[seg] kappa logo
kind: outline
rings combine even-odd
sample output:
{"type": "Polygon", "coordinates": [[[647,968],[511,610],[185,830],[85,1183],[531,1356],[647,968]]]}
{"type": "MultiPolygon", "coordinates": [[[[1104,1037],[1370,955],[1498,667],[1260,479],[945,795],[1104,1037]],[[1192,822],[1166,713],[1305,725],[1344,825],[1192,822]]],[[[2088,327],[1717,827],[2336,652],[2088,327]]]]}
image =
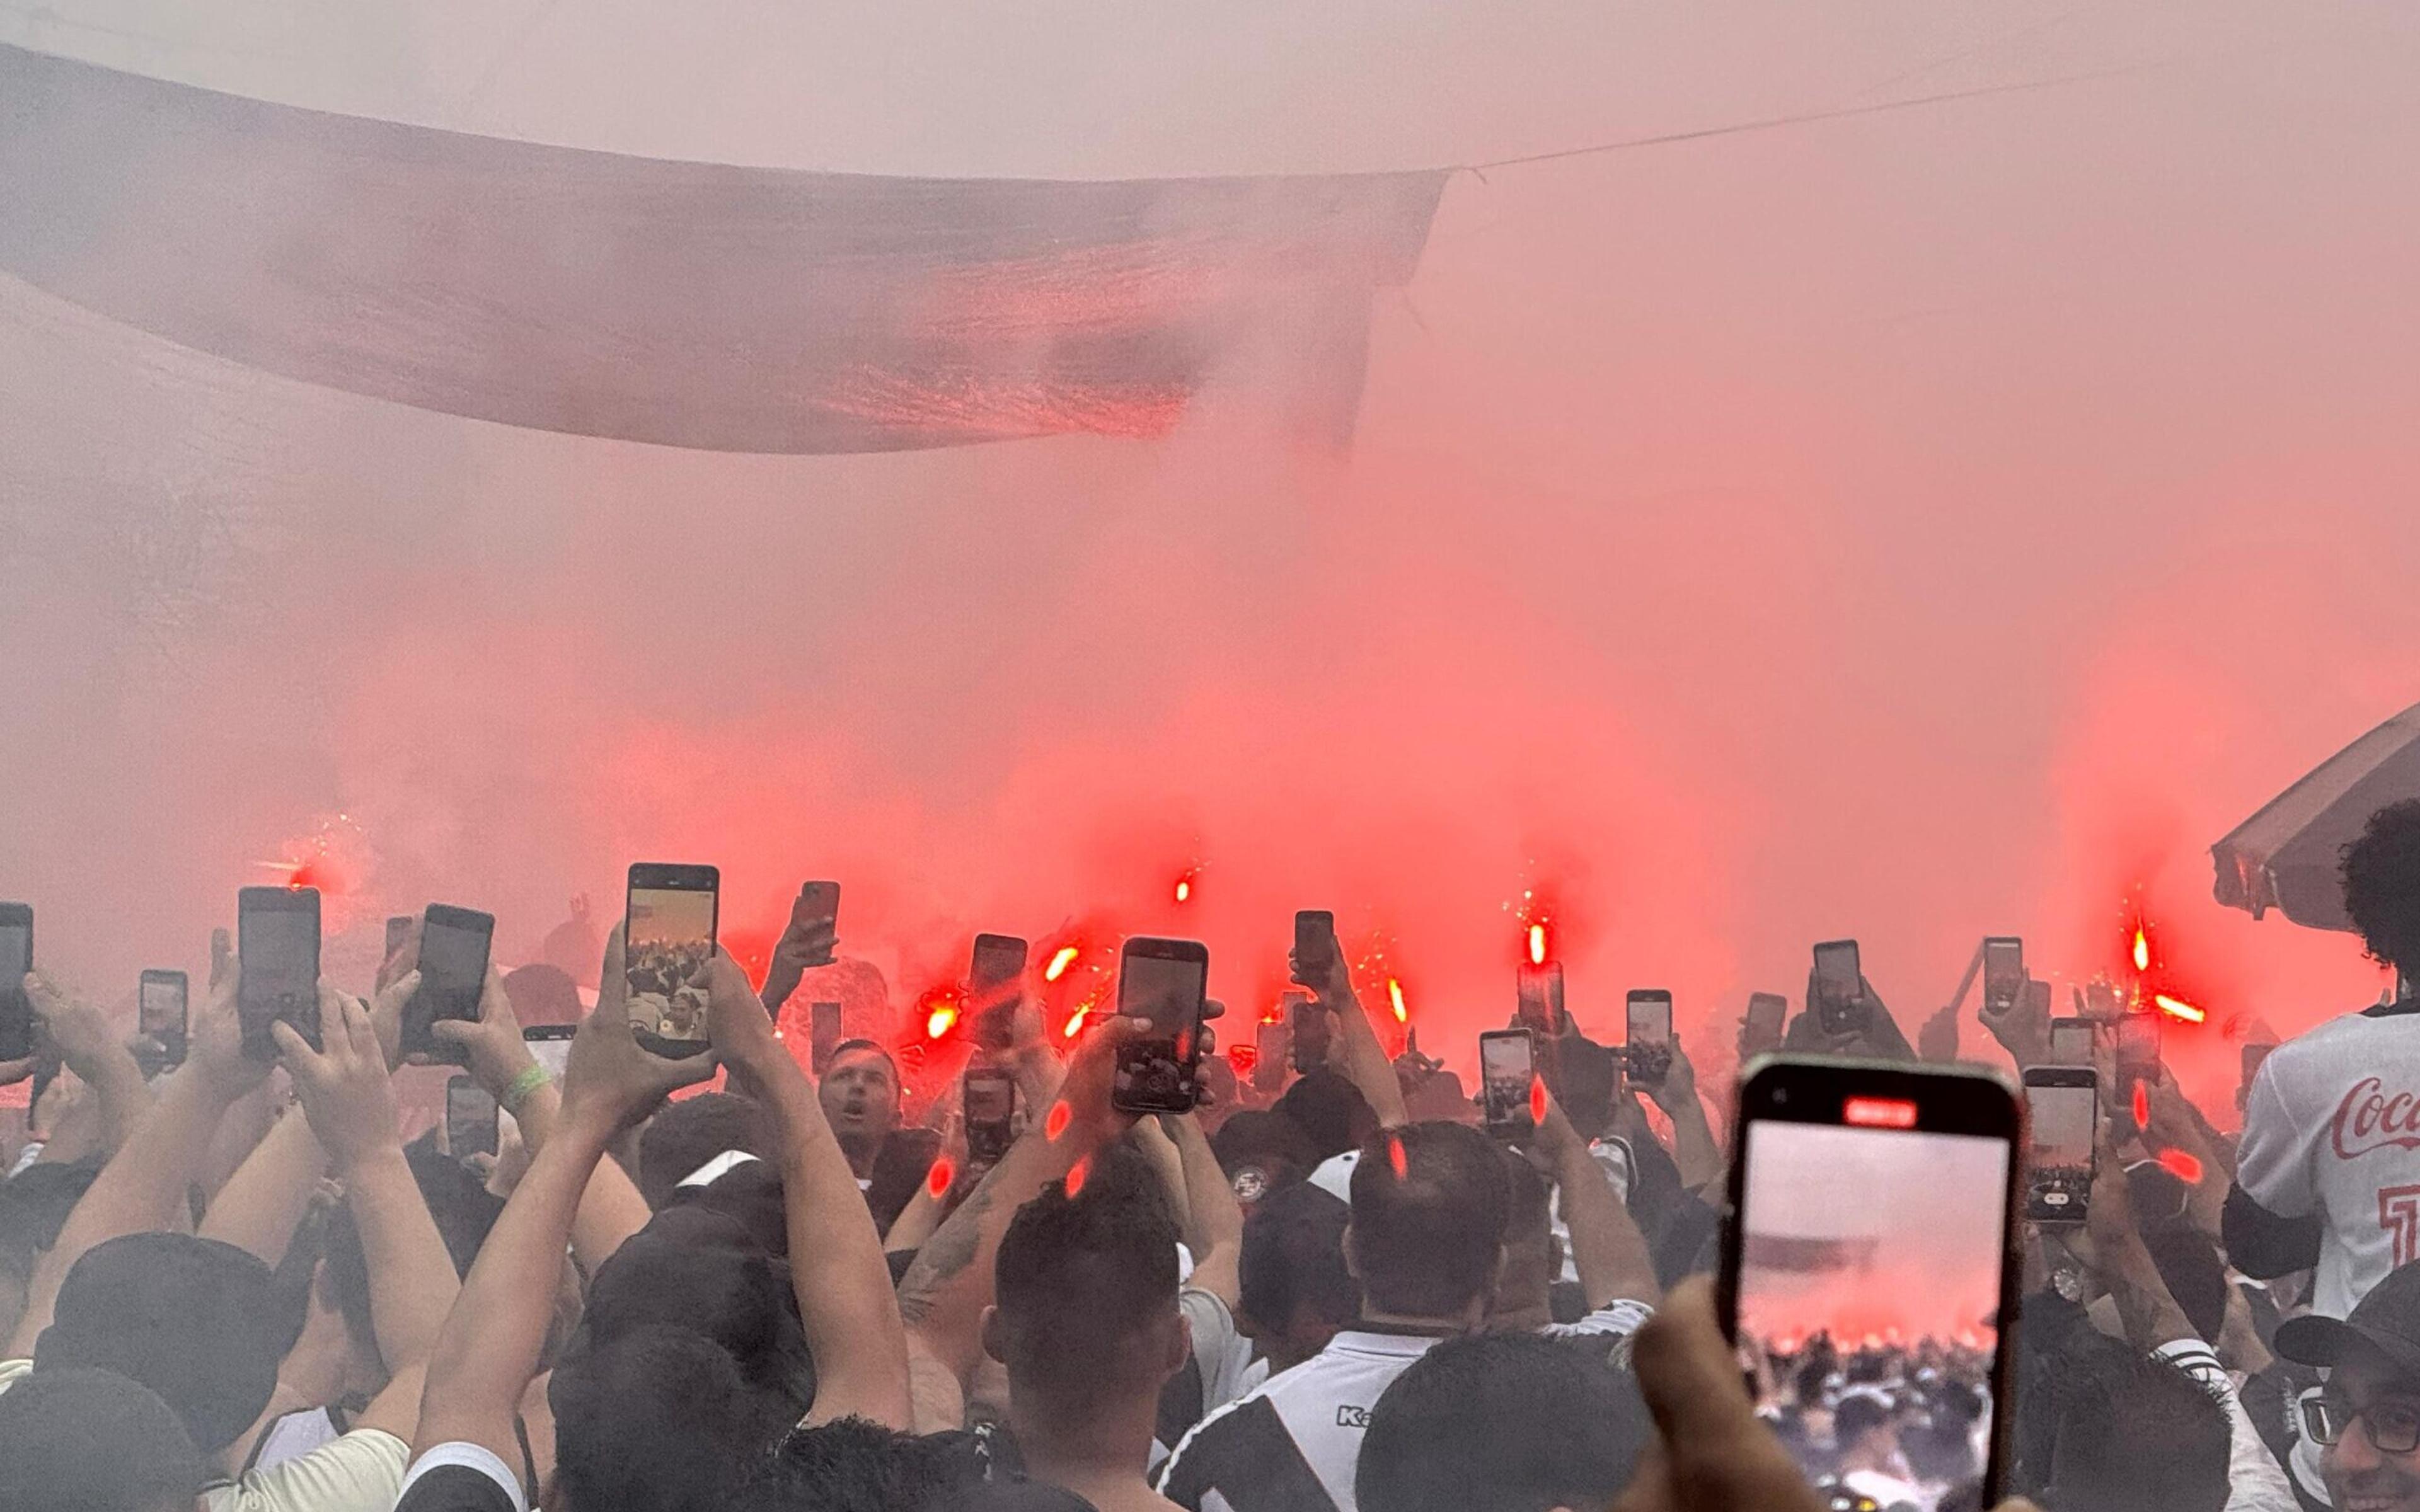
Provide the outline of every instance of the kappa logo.
{"type": "Polygon", "coordinates": [[[2370,1075],[2354,1084],[2338,1107],[2332,1122],[2332,1142],[2336,1156],[2348,1160],[2383,1149],[2420,1149],[2420,1099],[2408,1091],[2387,1092],[2381,1078],[2370,1075]]]}
{"type": "Polygon", "coordinates": [[[1336,1427],[1365,1430],[1369,1426],[1370,1409],[1358,1406],[1341,1405],[1337,1408],[1336,1427]]]}

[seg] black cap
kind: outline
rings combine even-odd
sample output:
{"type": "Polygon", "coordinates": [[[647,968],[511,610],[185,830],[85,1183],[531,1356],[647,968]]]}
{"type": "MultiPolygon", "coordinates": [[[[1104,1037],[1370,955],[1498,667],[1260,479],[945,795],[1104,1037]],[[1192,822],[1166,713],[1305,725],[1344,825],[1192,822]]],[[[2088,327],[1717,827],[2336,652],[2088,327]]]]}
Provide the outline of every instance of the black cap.
{"type": "Polygon", "coordinates": [[[112,1372],[86,1368],[42,1370],[0,1395],[0,1508],[42,1508],[49,1512],[85,1512],[189,1503],[204,1485],[208,1468],[177,1413],[152,1391],[112,1372]]]}
{"type": "Polygon", "coordinates": [[[2348,1318],[2341,1320],[2315,1315],[2293,1319],[2279,1325],[2274,1337],[2276,1351],[2290,1361],[2317,1366],[2335,1366],[2355,1341],[2365,1342],[2388,1358],[2398,1371],[2420,1381],[2420,1261],[2393,1270],[2356,1304],[2348,1318]]]}
{"type": "Polygon", "coordinates": [[[36,1374],[86,1365],[115,1372],[149,1389],[173,1409],[203,1453],[214,1453],[234,1442],[268,1407],[291,1324],[269,1267],[254,1255],[227,1243],[174,1233],[137,1233],[110,1240],[86,1252],[69,1272],[58,1292],[52,1323],[36,1341],[36,1374]]]}

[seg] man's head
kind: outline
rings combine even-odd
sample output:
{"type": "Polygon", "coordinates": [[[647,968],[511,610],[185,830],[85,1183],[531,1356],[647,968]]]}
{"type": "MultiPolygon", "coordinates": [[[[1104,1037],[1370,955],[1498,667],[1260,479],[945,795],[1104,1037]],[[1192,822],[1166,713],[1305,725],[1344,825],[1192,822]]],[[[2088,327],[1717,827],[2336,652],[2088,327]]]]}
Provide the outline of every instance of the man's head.
{"type": "Polygon", "coordinates": [[[763,1106],[752,1099],[727,1093],[706,1092],[670,1103],[648,1120],[640,1135],[638,1185],[650,1209],[661,1210],[679,1184],[722,1153],[739,1151],[763,1159],[775,1149],[770,1118],[763,1106]]]}
{"type": "Polygon", "coordinates": [[[1351,1212],[1345,1201],[1306,1181],[1298,1181],[1267,1196],[1246,1221],[1239,1260],[1241,1325],[1270,1357],[1273,1369],[1286,1367],[1320,1351],[1339,1330],[1350,1326],[1360,1314],[1361,1293],[1342,1257],[1342,1240],[1351,1212]]]}
{"type": "Polygon", "coordinates": [[[1561,1246],[1552,1232],[1552,1188],[1543,1176],[1516,1152],[1502,1149],[1508,1196],[1508,1222],[1504,1243],[1505,1256],[1490,1305],[1491,1326],[1531,1326],[1551,1320],[1551,1288],[1561,1268],[1561,1246]]]}
{"type": "Polygon", "coordinates": [[[143,1384],[174,1410],[203,1454],[214,1454],[231,1444],[264,1411],[275,1387],[278,1365],[295,1332],[290,1300],[280,1296],[270,1269],[256,1257],[232,1245],[177,1233],[139,1233],[110,1240],[85,1253],[67,1274],[56,1300],[53,1321],[36,1343],[36,1373],[84,1366],[109,1370],[143,1384]]]}
{"type": "MultiPolygon", "coordinates": [[[[518,967],[503,976],[502,982],[518,1022],[525,1028],[543,1026],[578,1025],[586,1014],[572,975],[559,965],[540,962],[518,967]]],[[[584,969],[592,974],[597,967],[592,958],[584,969]]],[[[587,946],[586,954],[593,958],[596,949],[587,946]]]]}
{"type": "Polygon", "coordinates": [[[2294,1362],[2329,1368],[2330,1375],[2319,1402],[2305,1407],[2304,1432],[2322,1445],[2321,1467],[2335,1506],[2371,1512],[2420,1512],[2420,1262],[2391,1271],[2341,1321],[2313,1315],[2281,1323],[2275,1337],[2276,1352],[2294,1362]]]}
{"type": "Polygon", "coordinates": [[[774,1445],[798,1416],[793,1399],[751,1384],[731,1356],[713,1342],[686,1329],[649,1323],[602,1343],[575,1345],[551,1375],[548,1396],[555,1418],[558,1491],[569,1512],[720,1512],[739,1495],[750,1467],[774,1445]]]}
{"type": "Polygon", "coordinates": [[[1352,1082],[1336,1072],[1323,1067],[1301,1075],[1280,1098],[1271,1111],[1290,1120],[1308,1139],[1315,1155],[1312,1165],[1363,1145],[1379,1128],[1374,1111],[1352,1082]]]}
{"type": "Polygon", "coordinates": [[[1420,1123],[1380,1134],[1368,1142],[1351,1178],[1351,1219],[1344,1243],[1346,1257],[1364,1292],[1365,1311],[1402,1319],[1474,1321],[1493,1291],[1506,1238],[1509,1202],[1503,1160],[1497,1144],[1475,1129],[1448,1123],[1420,1123]]]}
{"type": "Polygon", "coordinates": [[[1878,1393],[1854,1391],[1838,1404],[1833,1417],[1834,1440],[1843,1460],[1871,1462],[1887,1456],[1896,1450],[1896,1414],[1886,1399],[1878,1393]]]}
{"type": "Polygon", "coordinates": [[[1020,1431],[1078,1423],[1115,1402],[1155,1404],[1160,1386],[1185,1363],[1190,1337],[1178,1305],[1177,1231],[1147,1160],[1126,1145],[1101,1149],[1076,1196],[1055,1186],[1016,1211],[1000,1244],[995,1266],[995,1306],[985,1315],[985,1347],[1008,1371],[1013,1414],[1020,1431]]]}
{"type": "Polygon", "coordinates": [[[2080,1340],[2060,1354],[2049,1386],[2055,1408],[2046,1502],[2065,1512],[2221,1512],[2229,1498],[2230,1429],[2225,1412],[2211,1392],[2175,1363],[2097,1335],[2080,1340]]]}
{"type": "Polygon", "coordinates": [[[41,1508],[48,1512],[192,1512],[209,1470],[177,1413],[152,1392],[113,1372],[81,1367],[41,1371],[0,1396],[0,1508],[41,1508]]]}
{"type": "Polygon", "coordinates": [[[2344,849],[2342,873],[2347,912],[2373,958],[2410,975],[2420,975],[2420,800],[2409,800],[2381,809],[2370,817],[2361,836],[2344,849]]]}
{"type": "Polygon", "coordinates": [[[1627,1485],[1652,1428],[1635,1385],[1609,1366],[1603,1352],[1528,1334],[1484,1334],[1443,1341],[1431,1350],[1386,1389],[1372,1412],[1357,1466],[1356,1500],[1364,1512],[1601,1512],[1627,1485]]]}
{"type": "Polygon", "coordinates": [[[844,1143],[878,1143],[898,1126],[901,1115],[901,1088],[896,1067],[891,1057],[872,1041],[852,1040],[836,1046],[826,1072],[818,1085],[818,1097],[827,1121],[844,1143]]]}

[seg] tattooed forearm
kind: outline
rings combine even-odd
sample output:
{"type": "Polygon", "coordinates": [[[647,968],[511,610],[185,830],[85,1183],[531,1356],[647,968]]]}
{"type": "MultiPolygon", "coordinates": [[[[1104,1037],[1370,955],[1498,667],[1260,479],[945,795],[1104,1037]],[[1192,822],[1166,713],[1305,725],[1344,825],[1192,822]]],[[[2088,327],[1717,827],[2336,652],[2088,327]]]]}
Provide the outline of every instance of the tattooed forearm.
{"type": "Polygon", "coordinates": [[[904,1323],[912,1328],[928,1319],[942,1288],[956,1279],[971,1263],[981,1246],[983,1223],[996,1197],[996,1182],[987,1177],[920,1250],[901,1282],[897,1298],[904,1323]]]}

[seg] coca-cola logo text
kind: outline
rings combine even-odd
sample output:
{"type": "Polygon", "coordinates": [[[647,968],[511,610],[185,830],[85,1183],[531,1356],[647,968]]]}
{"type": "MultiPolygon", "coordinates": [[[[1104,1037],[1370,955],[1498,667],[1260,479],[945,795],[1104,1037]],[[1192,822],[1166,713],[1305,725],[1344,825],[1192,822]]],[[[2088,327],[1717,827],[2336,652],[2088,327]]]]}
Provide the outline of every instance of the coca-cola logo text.
{"type": "Polygon", "coordinates": [[[2364,1077],[2350,1088],[2335,1115],[2331,1133],[2336,1156],[2347,1160],[2388,1147],[2420,1150],[2420,1098],[2406,1090],[2387,1094],[2380,1077],[2364,1077]]]}

